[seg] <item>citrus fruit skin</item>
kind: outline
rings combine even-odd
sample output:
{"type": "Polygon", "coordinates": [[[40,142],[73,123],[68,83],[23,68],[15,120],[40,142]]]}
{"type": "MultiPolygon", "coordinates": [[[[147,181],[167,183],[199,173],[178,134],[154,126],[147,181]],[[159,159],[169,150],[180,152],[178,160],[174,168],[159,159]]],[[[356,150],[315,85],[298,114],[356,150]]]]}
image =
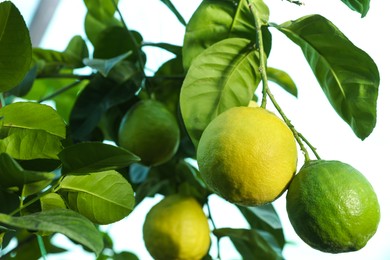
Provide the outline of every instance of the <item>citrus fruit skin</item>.
{"type": "Polygon", "coordinates": [[[210,244],[210,231],[207,218],[204,213],[199,203],[192,197],[176,194],[167,196],[153,207],[146,216],[143,228],[143,236],[146,248],[155,259],[162,260],[170,259],[171,260],[198,260],[203,258],[208,251],[210,244]]]}
{"type": "Polygon", "coordinates": [[[270,111],[259,107],[234,107],[218,115],[206,128],[201,136],[197,150],[197,158],[201,177],[210,189],[231,203],[247,206],[256,206],[265,204],[273,201],[281,195],[286,189],[296,170],[297,158],[297,150],[295,140],[292,133],[285,123],[270,111]]]}
{"type": "Polygon", "coordinates": [[[376,232],[380,218],[380,209],[377,197],[371,185],[365,177],[358,171],[349,165],[338,161],[329,161],[320,160],[307,162],[294,178],[289,187],[286,198],[287,200],[287,210],[290,221],[294,229],[300,238],[309,245],[314,248],[325,252],[336,253],[356,251],[365,246],[367,242],[376,232]]]}
{"type": "Polygon", "coordinates": [[[137,155],[141,158],[141,163],[148,166],[156,166],[164,163],[171,159],[178,149],[180,138],[180,132],[178,124],[174,117],[161,102],[150,100],[143,100],[134,105],[124,116],[119,127],[118,140],[119,145],[137,155]]]}

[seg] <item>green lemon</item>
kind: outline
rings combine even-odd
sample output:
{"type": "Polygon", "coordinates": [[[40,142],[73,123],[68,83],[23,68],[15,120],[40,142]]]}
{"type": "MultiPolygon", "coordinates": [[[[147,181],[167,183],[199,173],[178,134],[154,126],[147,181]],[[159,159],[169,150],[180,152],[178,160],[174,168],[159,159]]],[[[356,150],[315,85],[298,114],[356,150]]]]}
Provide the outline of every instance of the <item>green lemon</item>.
{"type": "Polygon", "coordinates": [[[141,158],[141,163],[148,166],[156,166],[164,163],[171,159],[178,149],[180,138],[180,132],[178,124],[171,112],[160,102],[153,100],[145,100],[137,103],[126,113],[121,122],[119,129],[118,138],[119,146],[127,149],[137,155],[141,158]]]}
{"type": "Polygon", "coordinates": [[[349,165],[338,161],[329,161],[319,160],[306,163],[294,178],[289,187],[287,194],[287,210],[290,221],[294,229],[300,238],[309,245],[314,248],[325,252],[336,253],[356,251],[365,246],[368,241],[376,232],[380,219],[380,209],[377,197],[371,185],[368,181],[360,172],[349,165]]]}
{"type": "Polygon", "coordinates": [[[175,194],[166,197],[153,207],[147,214],[143,227],[143,236],[146,248],[155,259],[162,260],[199,260],[207,254],[210,244],[210,231],[207,218],[204,213],[200,204],[192,197],[175,194]]]}

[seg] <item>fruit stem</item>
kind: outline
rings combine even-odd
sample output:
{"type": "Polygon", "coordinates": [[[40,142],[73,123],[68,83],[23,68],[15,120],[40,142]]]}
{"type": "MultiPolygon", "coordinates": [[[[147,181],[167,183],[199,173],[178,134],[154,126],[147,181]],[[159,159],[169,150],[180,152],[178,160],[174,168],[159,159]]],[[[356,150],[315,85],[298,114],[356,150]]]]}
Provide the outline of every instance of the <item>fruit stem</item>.
{"type": "MultiPolygon", "coordinates": [[[[292,131],[293,135],[297,142],[300,148],[303,153],[305,158],[305,162],[307,162],[311,160],[308,152],[303,143],[303,141],[308,144],[307,140],[296,130],[294,126],[284,113],[280,106],[279,105],[276,101],[273,95],[269,89],[267,89],[267,94],[274,106],[277,110],[281,116],[284,121],[290,129],[292,131]]],[[[309,146],[313,151],[318,159],[317,154],[310,144],[309,146]]]]}
{"type": "Polygon", "coordinates": [[[266,63],[267,59],[264,48],[264,44],[263,40],[262,29],[261,31],[262,26],[268,24],[264,21],[262,21],[253,1],[254,0],[247,0],[247,3],[250,10],[254,18],[255,22],[257,39],[257,43],[260,56],[260,62],[259,71],[261,75],[262,83],[262,96],[261,107],[264,108],[266,107],[267,99],[268,80],[267,75],[267,65],[266,63]]]}
{"type": "Polygon", "coordinates": [[[317,152],[316,151],[317,149],[312,145],[311,144],[301,133],[298,133],[298,134],[302,141],[306,143],[307,145],[311,150],[315,156],[317,160],[321,160],[321,158],[317,152]]]}

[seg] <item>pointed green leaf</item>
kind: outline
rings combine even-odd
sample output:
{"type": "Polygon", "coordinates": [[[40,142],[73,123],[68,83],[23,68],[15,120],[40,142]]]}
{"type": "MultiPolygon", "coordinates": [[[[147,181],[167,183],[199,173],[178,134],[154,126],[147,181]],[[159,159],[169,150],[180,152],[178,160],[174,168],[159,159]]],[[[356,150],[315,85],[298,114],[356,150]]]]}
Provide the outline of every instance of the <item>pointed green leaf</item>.
{"type": "Polygon", "coordinates": [[[352,129],[360,139],[364,139],[369,136],[376,124],[376,106],[380,79],[378,69],[375,63],[369,55],[357,47],[333,24],[325,18],[319,15],[309,15],[301,18],[295,21],[289,21],[276,27],[294,42],[302,48],[303,53],[307,60],[324,92],[332,106],[344,121],[349,124],[352,129]]]}
{"type": "Polygon", "coordinates": [[[30,37],[28,29],[22,16],[16,6],[10,1],[5,1],[0,3],[0,92],[4,92],[9,90],[18,85],[23,79],[26,74],[29,70],[32,56],[32,49],[30,37]]]}
{"type": "MultiPolygon", "coordinates": [[[[253,16],[248,7],[247,1],[243,0],[237,2],[231,1],[208,0],[202,2],[191,18],[186,28],[183,46],[183,63],[186,70],[190,67],[192,60],[202,52],[213,44],[227,38],[245,38],[255,42],[256,40],[256,30],[253,16]]],[[[262,0],[255,0],[254,2],[262,20],[268,21],[269,13],[268,7],[264,4],[262,0]]],[[[269,54],[271,43],[271,36],[266,27],[263,27],[263,33],[264,43],[267,55],[269,54]]]]}
{"type": "Polygon", "coordinates": [[[193,61],[193,65],[189,70],[183,84],[180,97],[180,104],[182,116],[189,135],[196,146],[203,131],[211,120],[224,111],[232,107],[239,106],[246,106],[252,98],[260,80],[260,75],[258,71],[259,63],[259,58],[258,53],[249,40],[241,38],[230,38],[219,42],[210,47],[201,54],[193,61]]]}
{"type": "Polygon", "coordinates": [[[64,192],[67,196],[69,206],[88,218],[93,222],[99,224],[109,224],[120,220],[129,215],[134,207],[134,193],[132,187],[122,175],[115,171],[109,171],[92,173],[88,175],[78,176],[66,176],[60,184],[61,192],[64,192]]]}
{"type": "Polygon", "coordinates": [[[77,35],[72,38],[68,44],[64,52],[67,55],[74,57],[75,61],[76,60],[80,62],[76,65],[81,68],[83,65],[82,60],[89,57],[89,52],[88,47],[86,43],[82,37],[77,35]]]}
{"type": "Polygon", "coordinates": [[[123,148],[99,142],[83,142],[85,143],[80,143],[67,147],[60,152],[59,157],[63,165],[63,173],[82,174],[93,172],[111,170],[123,168],[128,166],[134,162],[140,161],[140,158],[127,150],[123,148]]]}
{"type": "Polygon", "coordinates": [[[268,80],[272,81],[279,85],[280,86],[285,90],[294,96],[297,97],[298,93],[297,87],[296,86],[290,75],[283,71],[275,68],[269,67],[267,69],[267,74],[268,80]]]}
{"type": "Polygon", "coordinates": [[[120,62],[128,57],[132,54],[131,50],[126,53],[125,53],[113,58],[105,60],[103,59],[89,59],[87,58],[83,59],[83,63],[87,66],[92,67],[90,68],[95,69],[99,72],[105,77],[107,77],[109,73],[113,68],[116,65],[120,62]]]}
{"type": "Polygon", "coordinates": [[[93,251],[97,255],[99,255],[103,248],[103,239],[93,223],[91,223],[88,219],[77,213],[71,210],[61,209],[55,209],[18,217],[14,217],[0,213],[0,222],[15,228],[19,228],[39,231],[54,232],[62,233],[63,234],[74,241],[83,245],[93,251]]]}
{"type": "Polygon", "coordinates": [[[279,260],[283,259],[282,252],[282,248],[275,246],[275,243],[271,237],[268,237],[266,232],[259,232],[255,230],[249,229],[241,229],[223,228],[219,228],[221,229],[216,229],[212,232],[219,238],[224,237],[229,237],[233,243],[237,250],[242,255],[243,259],[257,259],[260,255],[261,259],[268,260],[279,260]]]}
{"type": "Polygon", "coordinates": [[[12,157],[5,153],[0,153],[0,187],[4,188],[15,187],[21,187],[26,184],[44,180],[50,180],[54,179],[55,175],[54,173],[50,173],[29,171],[24,170],[12,157]]]}
{"type": "Polygon", "coordinates": [[[365,17],[368,12],[370,7],[370,0],[340,0],[345,4],[352,10],[357,12],[361,14],[361,17],[365,17]]]}
{"type": "Polygon", "coordinates": [[[54,109],[49,106],[30,102],[20,102],[8,105],[0,109],[0,152],[5,152],[16,159],[28,160],[32,159],[45,158],[57,159],[57,155],[62,149],[61,140],[65,138],[66,133],[65,124],[63,120],[54,109]]]}

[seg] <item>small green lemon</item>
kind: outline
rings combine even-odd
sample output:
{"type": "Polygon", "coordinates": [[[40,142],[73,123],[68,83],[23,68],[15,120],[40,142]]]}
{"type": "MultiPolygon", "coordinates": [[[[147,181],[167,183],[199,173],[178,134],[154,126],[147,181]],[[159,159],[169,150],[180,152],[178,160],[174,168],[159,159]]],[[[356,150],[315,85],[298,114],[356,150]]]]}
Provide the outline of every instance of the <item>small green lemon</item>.
{"type": "Polygon", "coordinates": [[[300,238],[309,245],[314,248],[325,252],[338,253],[358,250],[365,246],[368,241],[376,232],[380,218],[380,209],[377,197],[371,185],[365,177],[358,171],[349,165],[338,161],[328,161],[321,160],[307,162],[293,179],[287,193],[287,210],[290,221],[293,227],[300,238]]]}
{"type": "Polygon", "coordinates": [[[168,109],[160,102],[153,100],[145,100],[137,103],[126,113],[121,122],[118,135],[118,142],[120,146],[127,149],[137,155],[141,158],[141,163],[148,166],[156,166],[164,163],[171,159],[178,149],[180,138],[180,131],[177,121],[168,109]]]}
{"type": "Polygon", "coordinates": [[[295,140],[292,133],[285,123],[270,111],[259,107],[234,107],[218,115],[206,128],[201,136],[197,150],[197,158],[201,177],[210,189],[230,202],[246,206],[257,206],[272,202],[284,192],[295,173],[297,161],[297,150],[295,140]]]}
{"type": "Polygon", "coordinates": [[[146,248],[153,257],[158,260],[199,260],[207,254],[210,244],[210,231],[207,218],[204,213],[200,204],[192,197],[175,194],[166,197],[153,207],[147,214],[143,227],[143,236],[146,248]]]}

